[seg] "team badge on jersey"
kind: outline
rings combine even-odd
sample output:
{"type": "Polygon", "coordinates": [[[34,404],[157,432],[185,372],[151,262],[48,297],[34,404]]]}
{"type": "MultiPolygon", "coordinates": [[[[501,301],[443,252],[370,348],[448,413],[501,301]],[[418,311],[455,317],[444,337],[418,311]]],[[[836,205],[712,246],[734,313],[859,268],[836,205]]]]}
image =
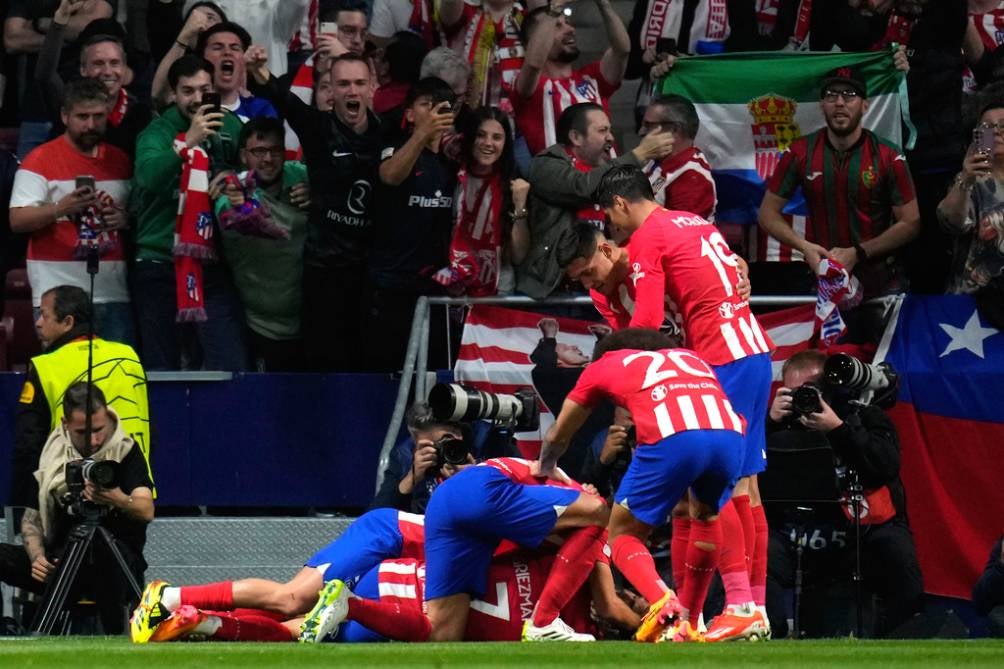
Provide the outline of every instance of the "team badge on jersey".
{"type": "Polygon", "coordinates": [[[869,189],[873,188],[877,181],[876,173],[870,168],[861,173],[861,179],[862,183],[865,187],[869,189]]]}

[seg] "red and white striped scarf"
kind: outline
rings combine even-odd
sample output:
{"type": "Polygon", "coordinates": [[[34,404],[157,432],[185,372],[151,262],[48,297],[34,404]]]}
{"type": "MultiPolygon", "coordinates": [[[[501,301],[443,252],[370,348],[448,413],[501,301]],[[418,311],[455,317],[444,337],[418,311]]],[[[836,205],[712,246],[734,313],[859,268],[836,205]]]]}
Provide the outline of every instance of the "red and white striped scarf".
{"type": "Polygon", "coordinates": [[[124,88],[120,88],[116,102],[108,115],[108,123],[113,127],[118,127],[122,122],[128,110],[129,101],[128,96],[124,88]]]}
{"type": "Polygon", "coordinates": [[[520,41],[520,29],[525,16],[525,9],[518,3],[514,3],[509,13],[496,23],[484,9],[479,9],[468,25],[464,38],[463,51],[472,68],[471,90],[476,93],[479,105],[498,106],[503,90],[511,89],[522,66],[524,58],[524,46],[520,41]]]}
{"type": "Polygon", "coordinates": [[[455,201],[456,219],[449,251],[449,266],[435,275],[434,279],[446,287],[458,290],[462,288],[464,293],[473,297],[490,296],[497,294],[501,256],[503,223],[501,219],[501,209],[503,196],[501,178],[497,171],[478,180],[476,193],[471,190],[475,185],[466,169],[462,168],[458,173],[458,184],[455,201]],[[474,206],[468,207],[470,201],[474,206]]]}
{"type": "Polygon", "coordinates": [[[190,148],[185,144],[184,133],[179,133],[172,146],[182,160],[182,170],[179,186],[179,202],[177,211],[173,252],[175,263],[177,308],[177,320],[181,322],[193,321],[198,322],[208,320],[205,309],[202,267],[203,261],[216,259],[213,244],[213,216],[208,193],[209,169],[209,156],[201,146],[190,148]]]}

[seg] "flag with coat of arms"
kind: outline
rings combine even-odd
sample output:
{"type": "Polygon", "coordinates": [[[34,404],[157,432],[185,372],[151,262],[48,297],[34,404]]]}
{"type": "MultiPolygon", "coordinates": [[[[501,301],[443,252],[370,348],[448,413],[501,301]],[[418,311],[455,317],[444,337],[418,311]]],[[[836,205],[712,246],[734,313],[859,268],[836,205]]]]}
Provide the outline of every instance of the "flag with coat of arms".
{"type": "MultiPolygon", "coordinates": [[[[905,74],[894,68],[892,50],[861,53],[818,53],[756,52],[680,58],[656,89],[662,94],[679,94],[694,103],[701,123],[695,142],[711,164],[718,197],[716,220],[720,223],[736,223],[755,227],[766,182],[778,164],[781,154],[798,138],[825,125],[820,107],[821,85],[827,74],[839,68],[851,68],[867,87],[869,106],[862,120],[863,126],[897,145],[904,146],[903,126],[911,131],[905,138],[907,149],[912,143],[912,127],[909,121],[905,74]]],[[[801,260],[801,255],[759,231],[750,236],[756,251],[750,255],[756,260],[779,261],[801,260]]],[[[804,198],[798,192],[785,209],[795,230],[804,234],[806,210],[804,198]]]]}

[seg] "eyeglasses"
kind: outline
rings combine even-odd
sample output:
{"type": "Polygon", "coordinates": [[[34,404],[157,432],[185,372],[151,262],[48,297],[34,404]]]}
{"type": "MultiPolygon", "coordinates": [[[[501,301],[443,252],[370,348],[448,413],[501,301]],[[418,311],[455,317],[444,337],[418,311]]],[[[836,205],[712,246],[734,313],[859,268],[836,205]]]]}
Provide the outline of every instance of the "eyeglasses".
{"type": "Polygon", "coordinates": [[[841,90],[837,91],[828,89],[824,91],[823,100],[827,102],[835,102],[839,96],[841,98],[846,102],[851,102],[860,98],[860,96],[858,92],[854,90],[841,90]]]}
{"type": "Polygon", "coordinates": [[[978,125],[985,129],[993,131],[999,133],[1004,134],[1004,121],[991,123],[992,122],[982,122],[978,125]]]}
{"type": "Polygon", "coordinates": [[[247,150],[251,155],[258,159],[262,159],[269,155],[270,155],[274,158],[280,158],[284,155],[285,151],[284,147],[256,147],[247,150]]]}

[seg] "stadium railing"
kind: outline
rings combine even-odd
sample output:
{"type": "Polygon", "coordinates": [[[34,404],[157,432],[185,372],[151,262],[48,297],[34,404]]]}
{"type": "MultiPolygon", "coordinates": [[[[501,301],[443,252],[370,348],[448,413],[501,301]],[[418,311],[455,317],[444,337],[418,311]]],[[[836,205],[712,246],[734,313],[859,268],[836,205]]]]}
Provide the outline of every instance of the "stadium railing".
{"type": "MultiPolygon", "coordinates": [[[[452,365],[451,334],[449,307],[461,307],[465,309],[478,304],[508,307],[531,307],[535,308],[573,305],[592,306],[591,297],[583,296],[556,297],[538,300],[525,296],[503,296],[478,298],[421,296],[416,304],[406,354],[393,411],[379,457],[375,490],[380,490],[391,453],[397,441],[413,384],[415,398],[426,398],[428,393],[428,362],[430,321],[432,306],[444,306],[446,326],[445,332],[447,356],[452,365]]],[[[815,303],[815,296],[808,295],[790,296],[752,296],[750,302],[753,307],[786,307],[815,303]]]]}

